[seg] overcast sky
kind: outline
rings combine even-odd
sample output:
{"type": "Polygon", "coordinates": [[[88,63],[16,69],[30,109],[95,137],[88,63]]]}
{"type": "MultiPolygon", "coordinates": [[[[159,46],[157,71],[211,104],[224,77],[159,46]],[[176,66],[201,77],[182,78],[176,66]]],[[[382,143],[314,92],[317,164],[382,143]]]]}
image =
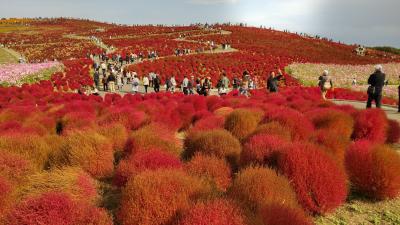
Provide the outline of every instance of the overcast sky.
{"type": "Polygon", "coordinates": [[[103,21],[127,24],[188,24],[196,22],[242,22],[256,26],[262,25],[275,28],[321,35],[348,43],[359,43],[371,46],[380,45],[388,45],[400,47],[400,0],[115,0],[68,0],[64,1],[58,0],[0,0],[1,5],[0,12],[0,17],[56,17],[63,16],[93,19],[103,21]]]}

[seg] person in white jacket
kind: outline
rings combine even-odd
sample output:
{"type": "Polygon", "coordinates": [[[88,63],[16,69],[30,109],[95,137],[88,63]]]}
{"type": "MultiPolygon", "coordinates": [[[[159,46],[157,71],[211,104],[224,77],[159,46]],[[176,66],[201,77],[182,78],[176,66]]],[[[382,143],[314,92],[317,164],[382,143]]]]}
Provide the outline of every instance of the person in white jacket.
{"type": "Polygon", "coordinates": [[[135,94],[137,94],[139,91],[140,80],[138,79],[136,75],[134,75],[132,81],[132,92],[135,94]]]}
{"type": "Polygon", "coordinates": [[[171,85],[172,85],[171,88],[171,92],[174,93],[175,91],[176,86],[177,84],[175,79],[173,75],[170,79],[171,85]]]}
{"type": "Polygon", "coordinates": [[[143,83],[145,90],[146,95],[148,92],[148,88],[150,81],[149,83],[149,78],[146,76],[144,76],[143,79],[143,83]]]}

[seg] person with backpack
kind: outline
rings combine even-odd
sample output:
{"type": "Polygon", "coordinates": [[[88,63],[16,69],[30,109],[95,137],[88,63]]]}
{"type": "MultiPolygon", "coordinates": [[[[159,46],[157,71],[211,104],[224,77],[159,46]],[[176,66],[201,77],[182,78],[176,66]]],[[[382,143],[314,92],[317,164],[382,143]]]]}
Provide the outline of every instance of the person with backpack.
{"type": "Polygon", "coordinates": [[[325,101],[326,99],[326,95],[329,90],[333,89],[333,84],[332,80],[329,76],[329,71],[327,70],[326,69],[320,77],[319,76],[319,81],[318,85],[321,91],[322,97],[325,101]]]}
{"type": "Polygon", "coordinates": [[[134,75],[132,81],[132,91],[135,95],[136,94],[139,92],[139,86],[140,82],[136,75],[134,75]]]}
{"type": "Polygon", "coordinates": [[[376,107],[377,108],[381,108],[382,93],[384,85],[385,85],[386,76],[381,65],[376,65],[375,68],[375,73],[371,74],[368,80],[368,84],[370,85],[368,88],[367,92],[368,96],[367,104],[367,108],[371,108],[372,106],[372,101],[375,101],[376,107]]]}

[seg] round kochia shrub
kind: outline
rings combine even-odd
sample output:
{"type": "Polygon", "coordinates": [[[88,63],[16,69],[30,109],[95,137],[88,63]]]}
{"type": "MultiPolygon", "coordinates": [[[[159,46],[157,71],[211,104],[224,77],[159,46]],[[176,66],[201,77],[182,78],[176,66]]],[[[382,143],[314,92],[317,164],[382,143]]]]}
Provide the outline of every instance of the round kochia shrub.
{"type": "Polygon", "coordinates": [[[10,206],[13,199],[12,200],[11,194],[12,188],[8,181],[0,175],[0,223],[2,220],[2,218],[5,213],[8,209],[9,205],[10,206]]]}
{"type": "Polygon", "coordinates": [[[227,131],[225,130],[211,130],[213,131],[208,131],[192,133],[185,139],[184,144],[185,151],[184,154],[184,158],[191,158],[195,153],[199,153],[207,155],[213,155],[226,160],[233,166],[239,165],[238,164],[240,156],[241,148],[240,142],[227,131]]]}
{"type": "Polygon", "coordinates": [[[178,225],[244,225],[245,223],[240,209],[231,202],[226,200],[219,199],[204,203],[200,202],[193,206],[191,209],[184,213],[182,219],[178,223],[178,225]]]}
{"type": "Polygon", "coordinates": [[[182,147],[179,144],[178,140],[176,139],[174,131],[172,131],[165,126],[165,125],[153,123],[140,129],[132,133],[128,139],[124,148],[125,153],[129,154],[133,154],[138,151],[143,151],[155,149],[159,149],[173,154],[179,157],[182,151],[182,147]]]}
{"type": "Polygon", "coordinates": [[[79,166],[93,176],[97,178],[107,177],[112,175],[114,167],[113,163],[114,159],[112,143],[107,138],[92,131],[85,131],[83,132],[77,132],[71,133],[64,137],[63,143],[58,151],[53,152],[49,160],[50,167],[75,166],[79,166]]]}
{"type": "Polygon", "coordinates": [[[389,120],[388,123],[387,139],[387,143],[392,143],[390,144],[397,143],[398,143],[400,138],[400,127],[399,122],[398,122],[395,120],[389,120]]]}
{"type": "Polygon", "coordinates": [[[13,184],[17,185],[25,181],[28,175],[29,175],[35,172],[35,171],[34,167],[30,161],[24,159],[20,156],[17,154],[12,153],[1,150],[0,151],[0,176],[2,176],[9,180],[13,184]]]}
{"type": "Polygon", "coordinates": [[[112,221],[108,214],[103,209],[97,208],[86,203],[72,200],[68,194],[49,192],[37,197],[28,199],[18,204],[10,213],[6,218],[6,225],[35,225],[39,224],[54,225],[85,225],[89,224],[104,225],[112,225],[112,221]]]}
{"type": "Polygon", "coordinates": [[[249,136],[249,138],[255,135],[262,134],[266,134],[271,135],[278,136],[285,140],[290,141],[291,141],[291,133],[289,128],[287,127],[286,127],[280,123],[275,121],[264,124],[263,124],[257,127],[255,131],[249,136]]]}
{"type": "Polygon", "coordinates": [[[38,172],[29,176],[23,186],[18,189],[17,198],[20,199],[25,199],[31,197],[39,196],[44,193],[51,192],[59,192],[68,193],[71,198],[75,200],[80,200],[85,199],[86,202],[97,203],[100,199],[96,189],[98,184],[91,176],[79,168],[75,168],[71,167],[72,168],[54,169],[56,170],[38,172]]]}
{"type": "Polygon", "coordinates": [[[228,115],[225,121],[225,129],[229,131],[236,137],[240,140],[243,140],[254,131],[257,127],[259,123],[263,118],[263,116],[262,112],[246,109],[237,109],[228,115]]]}
{"type": "Polygon", "coordinates": [[[345,202],[347,195],[347,185],[346,176],[344,172],[330,156],[316,146],[309,144],[297,144],[295,143],[279,158],[278,165],[281,172],[288,177],[296,192],[299,202],[307,212],[318,214],[322,214],[333,211],[336,208],[345,202]]]}
{"type": "Polygon", "coordinates": [[[206,181],[211,183],[211,186],[216,187],[216,189],[220,191],[225,192],[230,185],[231,185],[232,175],[231,169],[225,160],[220,159],[213,156],[207,156],[199,154],[192,158],[190,162],[185,165],[185,169],[190,175],[197,176],[206,180],[206,181]]]}
{"type": "Polygon", "coordinates": [[[159,170],[155,171],[147,171],[138,175],[133,178],[129,179],[125,187],[122,191],[122,196],[120,210],[118,214],[118,219],[122,225],[151,225],[166,224],[171,222],[175,219],[177,215],[187,210],[190,206],[191,201],[206,196],[210,189],[197,179],[186,175],[183,171],[169,170],[159,170]]]}
{"type": "Polygon", "coordinates": [[[346,168],[352,185],[358,192],[367,196],[373,199],[380,200],[390,199],[398,197],[400,193],[400,156],[398,153],[386,146],[375,145],[367,141],[361,141],[353,144],[349,149],[346,156],[346,168]]]}
{"type": "Polygon", "coordinates": [[[266,164],[273,165],[276,160],[279,153],[283,152],[285,148],[289,143],[278,136],[276,136],[265,134],[262,134],[253,136],[247,140],[244,144],[243,149],[241,155],[241,165],[258,164],[262,165],[266,164]]]}
{"type": "Polygon", "coordinates": [[[264,205],[276,202],[276,203],[285,204],[294,207],[298,207],[296,195],[288,180],[284,177],[277,174],[277,172],[271,169],[259,167],[249,167],[239,172],[234,182],[229,195],[234,199],[238,200],[243,206],[248,208],[254,212],[256,212],[261,209],[264,205]]]}
{"type": "Polygon", "coordinates": [[[278,108],[267,109],[265,116],[266,122],[270,122],[275,121],[280,123],[290,131],[293,140],[308,140],[312,135],[314,131],[314,127],[310,120],[301,113],[295,110],[289,108],[281,107],[276,107],[278,108]]]}
{"type": "Polygon", "coordinates": [[[108,139],[113,145],[114,152],[115,151],[123,151],[126,142],[128,138],[128,133],[125,127],[121,124],[115,123],[116,124],[111,124],[107,126],[103,126],[98,128],[98,133],[102,135],[108,139]]]}
{"type": "Polygon", "coordinates": [[[265,206],[261,211],[261,213],[262,219],[265,225],[312,225],[314,224],[312,220],[306,215],[302,209],[298,208],[294,208],[281,204],[273,203],[265,206]]]}
{"type": "Polygon", "coordinates": [[[325,130],[330,133],[334,133],[335,135],[349,139],[353,133],[354,121],[351,115],[347,114],[343,112],[327,108],[328,109],[319,109],[306,113],[307,117],[311,120],[316,128],[325,130]]]}
{"type": "Polygon", "coordinates": [[[52,150],[47,144],[42,137],[36,135],[24,134],[12,134],[0,137],[0,151],[5,151],[13,153],[20,155],[23,159],[28,160],[32,162],[35,168],[40,170],[45,168],[49,155],[52,150]]]}
{"type": "Polygon", "coordinates": [[[114,178],[114,184],[118,186],[124,186],[129,178],[147,170],[168,169],[178,169],[182,168],[182,164],[179,158],[175,156],[170,153],[155,149],[154,150],[142,151],[136,153],[121,161],[116,170],[114,178]]]}
{"type": "Polygon", "coordinates": [[[355,119],[355,125],[354,130],[353,137],[356,141],[361,140],[367,140],[371,142],[384,144],[387,139],[387,135],[388,121],[385,112],[379,109],[368,109],[366,110],[360,111],[356,114],[355,119]]]}

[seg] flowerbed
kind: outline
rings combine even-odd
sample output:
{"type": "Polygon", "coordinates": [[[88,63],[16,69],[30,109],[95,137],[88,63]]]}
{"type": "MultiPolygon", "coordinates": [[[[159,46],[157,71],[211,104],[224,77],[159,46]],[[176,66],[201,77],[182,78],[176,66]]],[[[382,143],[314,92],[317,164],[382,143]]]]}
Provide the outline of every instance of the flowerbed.
{"type": "MultiPolygon", "coordinates": [[[[44,71],[42,70],[48,70],[57,67],[61,67],[61,65],[63,65],[58,62],[46,62],[48,63],[28,64],[14,64],[0,65],[0,83],[12,85],[17,85],[21,84],[21,80],[22,80],[28,76],[31,76],[44,71]]],[[[45,77],[41,78],[44,79],[45,77]]]]}
{"type": "MultiPolygon", "coordinates": [[[[350,190],[348,183],[356,185],[357,194],[365,194],[373,199],[392,199],[400,194],[400,178],[395,168],[400,169],[400,158],[391,147],[385,147],[385,152],[374,158],[377,151],[352,150],[347,157],[346,148],[354,149],[351,141],[368,141],[370,147],[398,141],[400,129],[387,119],[384,113],[378,110],[357,110],[349,106],[340,106],[320,100],[318,88],[290,87],[282,89],[280,93],[270,94],[264,91],[253,91],[250,98],[239,97],[234,93],[221,97],[184,96],[180,94],[159,93],[143,96],[127,94],[123,97],[114,94],[101,97],[53,92],[51,85],[47,81],[40,84],[26,85],[22,87],[0,88],[0,160],[13,158],[17,165],[2,164],[0,174],[9,197],[0,212],[5,223],[23,224],[28,223],[24,213],[37,206],[35,221],[47,220],[48,208],[40,207],[54,201],[62,205],[53,208],[60,222],[88,218],[102,221],[95,224],[112,224],[110,217],[95,200],[96,180],[113,179],[113,189],[123,198],[108,210],[116,211],[114,223],[123,224],[163,224],[167,221],[185,224],[200,223],[202,216],[194,216],[198,213],[211,216],[207,221],[228,221],[232,217],[240,224],[250,224],[256,217],[272,222],[273,216],[290,213],[301,224],[309,224],[313,215],[326,215],[345,203],[350,190]],[[215,204],[206,199],[221,201],[217,220],[201,205],[215,204]],[[79,213],[74,211],[63,211],[58,208],[73,207],[78,201],[83,208],[79,217],[70,217],[68,213],[79,213]],[[51,176],[37,175],[57,168],[70,175],[51,176]],[[369,162],[360,169],[351,162],[360,158],[368,158],[369,162]],[[200,128],[198,124],[217,119],[222,122],[200,128]],[[80,189],[94,197],[85,199],[79,198],[81,193],[80,189]],[[26,178],[30,184],[29,189],[19,189],[26,178]],[[372,177],[362,174],[372,168],[377,171],[372,177]],[[183,142],[176,137],[177,132],[186,132],[183,142]],[[93,211],[102,216],[92,218],[85,214],[93,211]],[[371,183],[383,190],[377,191],[365,184],[371,183]],[[16,166],[21,173],[11,173],[16,166]],[[379,121],[379,128],[370,124],[379,121]],[[390,159],[390,167],[383,163],[390,159]],[[66,170],[71,166],[80,170],[66,170]],[[118,169],[113,172],[114,162],[118,169]],[[22,196],[18,200],[12,196],[22,196]],[[263,142],[271,143],[264,147],[263,142]],[[73,175],[73,179],[66,178],[73,175]]],[[[64,63],[69,70],[81,71],[85,66],[72,61],[64,63]]]]}

